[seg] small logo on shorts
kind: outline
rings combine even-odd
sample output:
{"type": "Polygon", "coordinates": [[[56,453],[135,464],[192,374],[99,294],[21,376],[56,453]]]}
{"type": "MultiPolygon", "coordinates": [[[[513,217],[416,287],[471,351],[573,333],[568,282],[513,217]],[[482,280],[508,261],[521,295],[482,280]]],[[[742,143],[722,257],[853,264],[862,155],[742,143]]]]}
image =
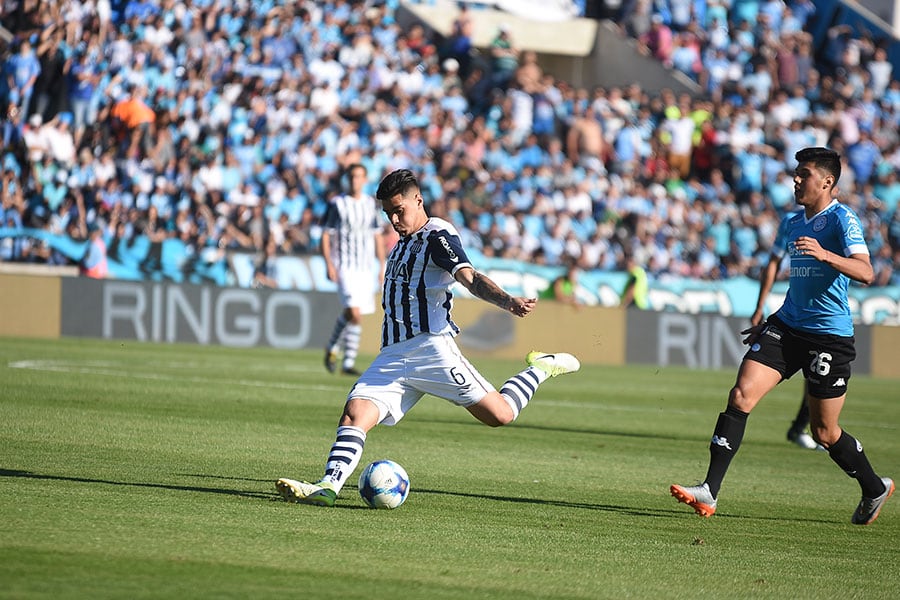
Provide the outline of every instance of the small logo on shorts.
{"type": "Polygon", "coordinates": [[[839,387],[846,386],[846,382],[844,378],[840,377],[834,383],[832,387],[839,387]]]}
{"type": "Polygon", "coordinates": [[[750,351],[753,352],[757,352],[759,351],[761,347],[759,343],[755,343],[751,346],[750,351]]]}
{"type": "Polygon", "coordinates": [[[777,340],[781,340],[781,333],[774,329],[767,328],[764,330],[764,334],[769,336],[772,337],[777,340]]]}

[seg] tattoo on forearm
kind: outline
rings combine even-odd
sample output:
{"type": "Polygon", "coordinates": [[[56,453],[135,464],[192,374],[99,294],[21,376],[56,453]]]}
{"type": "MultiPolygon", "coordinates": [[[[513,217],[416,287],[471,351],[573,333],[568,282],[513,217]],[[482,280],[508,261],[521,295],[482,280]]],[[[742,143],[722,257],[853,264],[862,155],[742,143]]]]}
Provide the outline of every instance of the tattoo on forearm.
{"type": "Polygon", "coordinates": [[[507,293],[498,287],[495,283],[485,276],[480,273],[475,273],[472,284],[469,290],[472,294],[481,299],[492,303],[501,308],[508,308],[511,298],[507,293]]]}

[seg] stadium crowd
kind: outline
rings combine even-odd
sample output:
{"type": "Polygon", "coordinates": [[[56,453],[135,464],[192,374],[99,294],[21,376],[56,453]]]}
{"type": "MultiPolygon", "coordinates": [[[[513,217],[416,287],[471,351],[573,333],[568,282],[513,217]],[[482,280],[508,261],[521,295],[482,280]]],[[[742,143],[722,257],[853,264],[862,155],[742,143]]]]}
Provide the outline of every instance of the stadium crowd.
{"type": "MultiPolygon", "coordinates": [[[[639,49],[702,85],[703,94],[649,93],[638,85],[585,89],[544,73],[534,53],[520,49],[509,28],[501,26],[488,49],[471,46],[478,8],[462,3],[451,37],[441,38],[418,25],[402,29],[395,19],[398,1],[150,0],[5,1],[1,24],[15,35],[0,54],[2,162],[0,228],[35,228],[85,241],[93,230],[103,231],[109,256],[120,260],[143,239],[143,265],[153,269],[165,240],[180,239],[184,264],[220,262],[228,251],[259,253],[260,257],[317,252],[326,201],[340,189],[343,167],[364,163],[374,186],[385,171],[408,167],[419,175],[430,214],[455,222],[471,252],[549,265],[576,264],[580,269],[623,270],[630,260],[644,265],[651,278],[755,276],[766,262],[781,216],[793,207],[794,151],[807,145],[831,146],[845,157],[840,195],[862,218],[879,285],[900,285],[900,135],[900,86],[881,40],[832,27],[824,53],[815,51],[807,28],[816,8],[809,0],[630,0],[614,16],[623,34],[634,38],[639,49]]],[[[74,260],[30,236],[0,237],[0,260],[69,264],[74,260]]]]}

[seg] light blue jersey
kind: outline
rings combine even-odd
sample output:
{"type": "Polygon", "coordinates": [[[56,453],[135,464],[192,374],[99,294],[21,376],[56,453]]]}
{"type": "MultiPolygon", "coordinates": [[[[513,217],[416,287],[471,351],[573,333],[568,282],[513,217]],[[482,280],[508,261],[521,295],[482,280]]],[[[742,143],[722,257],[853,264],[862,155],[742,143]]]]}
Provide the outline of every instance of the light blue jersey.
{"type": "Polygon", "coordinates": [[[786,251],[790,258],[790,280],[788,292],[783,305],[775,314],[787,325],[799,330],[820,334],[831,334],[846,337],[852,336],[854,332],[848,298],[849,278],[830,266],[810,256],[799,254],[795,248],[795,241],[802,236],[815,238],[824,249],[845,257],[855,254],[869,254],[858,217],[849,207],[834,200],[828,207],[810,219],[806,218],[803,210],[787,215],[781,222],[774,248],[786,251]]]}

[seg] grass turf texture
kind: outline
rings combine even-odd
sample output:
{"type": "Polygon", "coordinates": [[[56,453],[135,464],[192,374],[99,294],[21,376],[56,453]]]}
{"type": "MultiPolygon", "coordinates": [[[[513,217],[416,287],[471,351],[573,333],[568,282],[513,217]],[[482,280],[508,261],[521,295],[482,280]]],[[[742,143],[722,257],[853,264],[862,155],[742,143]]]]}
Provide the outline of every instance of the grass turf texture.
{"type": "MultiPolygon", "coordinates": [[[[621,598],[625,597],[894,598],[900,588],[900,499],[891,499],[873,526],[850,525],[860,489],[822,453],[801,450],[784,439],[799,402],[800,381],[794,379],[778,387],[752,414],[744,443],[723,486],[717,515],[703,520],[667,494],[670,483],[691,484],[706,473],[708,439],[735,373],[648,367],[608,368],[585,365],[580,373],[548,381],[514,425],[494,430],[479,424],[464,410],[428,396],[395,428],[377,427],[369,436],[362,465],[378,458],[393,458],[409,471],[412,491],[405,505],[394,511],[368,510],[356,493],[354,473],[334,509],[286,504],[273,491],[277,477],[318,478],[351,379],[326,373],[319,353],[76,340],[49,341],[0,339],[0,598],[118,598],[185,597],[248,598],[266,594],[324,598],[621,598]]],[[[900,412],[896,382],[854,376],[841,422],[864,443],[878,473],[900,479],[900,412]]],[[[523,364],[477,359],[478,368],[497,385],[523,364]]]]}

